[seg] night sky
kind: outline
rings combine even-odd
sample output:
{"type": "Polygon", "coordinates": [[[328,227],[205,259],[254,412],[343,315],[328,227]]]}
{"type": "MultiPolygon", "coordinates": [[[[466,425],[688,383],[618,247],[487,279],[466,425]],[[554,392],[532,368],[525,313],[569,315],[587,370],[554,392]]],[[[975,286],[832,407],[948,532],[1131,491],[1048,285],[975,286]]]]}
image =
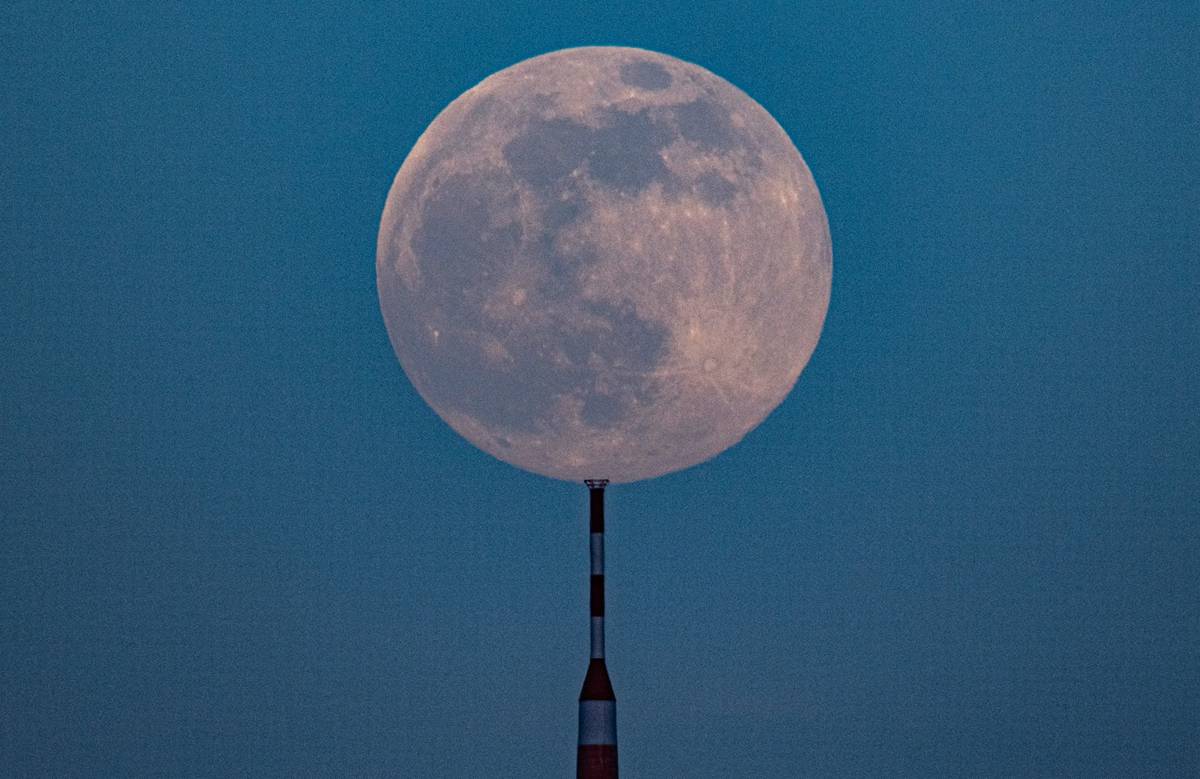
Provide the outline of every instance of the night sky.
{"type": "Polygon", "coordinates": [[[418,397],[392,353],[375,295],[375,241],[385,195],[407,151],[440,109],[483,77],[525,58],[570,45],[638,45],[703,65],[755,97],[791,135],[821,187],[833,238],[833,296],[820,346],[790,397],[740,444],[707,464],[608,492],[608,656],[617,699],[622,772],[628,777],[956,776],[1195,776],[1200,770],[1200,430],[1195,376],[1200,372],[1200,14],[1193,3],[925,4],[680,3],[675,6],[415,3],[93,4],[9,2],[0,10],[0,227],[0,773],[11,775],[562,777],[574,771],[577,702],[588,653],[586,488],[518,472],[460,440],[418,397]]]}

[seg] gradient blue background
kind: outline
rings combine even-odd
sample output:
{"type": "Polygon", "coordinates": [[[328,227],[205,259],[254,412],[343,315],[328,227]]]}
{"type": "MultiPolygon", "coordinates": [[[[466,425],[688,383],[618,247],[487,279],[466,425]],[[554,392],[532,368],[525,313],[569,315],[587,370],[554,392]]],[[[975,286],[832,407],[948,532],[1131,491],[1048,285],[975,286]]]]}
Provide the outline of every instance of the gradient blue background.
{"type": "Polygon", "coordinates": [[[13,775],[556,777],[573,772],[577,702],[587,651],[585,488],[521,473],[469,447],[423,405],[392,354],[376,302],[373,249],[385,192],[410,147],[441,107],[490,73],[546,50],[593,43],[644,46],[704,65],[754,96],[788,129],[823,190],[834,240],[834,291],[823,340],[791,397],[740,445],[700,468],[609,492],[609,656],[618,697],[622,771],[629,777],[956,776],[1195,776],[1200,770],[1200,444],[1195,377],[1200,370],[1198,13],[1194,3],[746,4],[609,5],[360,3],[110,4],[6,2],[0,11],[2,260],[0,282],[0,774],[13,775]]]}

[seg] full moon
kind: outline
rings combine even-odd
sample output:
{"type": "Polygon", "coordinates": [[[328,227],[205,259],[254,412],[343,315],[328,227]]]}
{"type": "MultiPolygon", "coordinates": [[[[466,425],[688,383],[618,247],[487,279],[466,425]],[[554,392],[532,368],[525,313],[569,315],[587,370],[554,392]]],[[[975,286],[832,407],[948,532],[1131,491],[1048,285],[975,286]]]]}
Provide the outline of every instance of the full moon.
{"type": "Polygon", "coordinates": [[[558,479],[606,478],[623,483],[662,475],[706,461],[741,440],[787,396],[816,346],[828,305],[831,280],[831,247],[826,216],[813,177],[787,134],[765,109],[737,88],[699,66],[643,49],[587,46],[555,52],[518,63],[487,78],[452,102],[422,134],[395,177],[383,212],[377,246],[377,282],[381,308],[395,353],[419,394],[452,428],[482,450],[517,467],[558,479]]]}

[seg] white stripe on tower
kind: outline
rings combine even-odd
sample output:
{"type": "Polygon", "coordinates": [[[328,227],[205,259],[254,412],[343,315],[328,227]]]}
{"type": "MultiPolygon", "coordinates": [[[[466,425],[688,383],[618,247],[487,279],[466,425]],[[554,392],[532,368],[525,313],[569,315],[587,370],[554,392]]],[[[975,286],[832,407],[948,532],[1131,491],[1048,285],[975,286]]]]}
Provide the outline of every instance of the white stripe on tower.
{"type": "MultiPolygon", "coordinates": [[[[596,530],[594,518],[590,532],[590,563],[592,591],[590,658],[595,659],[604,659],[604,611],[603,594],[604,558],[604,540],[602,520],[603,507],[601,503],[601,522],[600,529],[596,530]],[[597,595],[595,589],[599,587],[599,602],[597,611],[597,595]]],[[[604,487],[599,487],[593,494],[600,493],[602,499],[604,487]]]]}
{"type": "Polygon", "coordinates": [[[580,697],[577,779],[617,779],[616,703],[604,658],[604,491],[608,480],[587,480],[590,504],[590,573],[591,657],[580,697]]]}

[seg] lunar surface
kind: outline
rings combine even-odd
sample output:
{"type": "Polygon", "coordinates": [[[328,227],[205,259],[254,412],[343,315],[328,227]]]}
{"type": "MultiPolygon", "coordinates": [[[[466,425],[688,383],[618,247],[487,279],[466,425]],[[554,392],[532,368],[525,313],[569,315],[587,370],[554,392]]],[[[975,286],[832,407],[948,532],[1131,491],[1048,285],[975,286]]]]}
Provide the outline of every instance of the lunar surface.
{"type": "Polygon", "coordinates": [[[619,483],[649,478],[704,462],[739,441],[788,395],[816,345],[828,305],[831,279],[831,248],[825,212],[811,174],[786,133],[764,109],[737,88],[698,66],[652,52],[631,48],[592,47],[563,50],[524,61],[491,76],[452,102],[422,135],[401,167],[388,196],[378,237],[377,278],[381,307],[395,352],[417,391],[451,427],[485,452],[523,469],[559,479],[607,478],[619,483]]]}

